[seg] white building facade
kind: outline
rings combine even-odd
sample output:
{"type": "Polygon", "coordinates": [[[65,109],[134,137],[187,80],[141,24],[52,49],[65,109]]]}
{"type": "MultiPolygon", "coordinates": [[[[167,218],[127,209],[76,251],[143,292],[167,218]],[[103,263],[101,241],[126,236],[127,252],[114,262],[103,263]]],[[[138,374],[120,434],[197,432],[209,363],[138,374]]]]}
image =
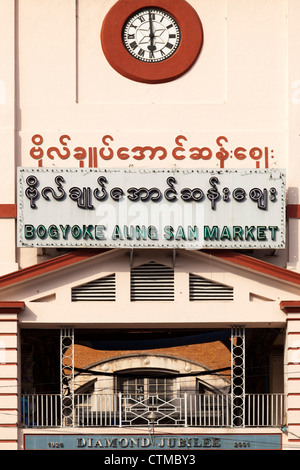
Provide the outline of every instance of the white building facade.
{"type": "Polygon", "coordinates": [[[130,0],[0,0],[2,51],[0,82],[1,181],[0,228],[0,450],[55,449],[143,450],[256,449],[288,450],[300,448],[300,301],[299,224],[300,214],[298,168],[300,109],[300,77],[298,28],[300,9],[298,0],[130,0]]]}

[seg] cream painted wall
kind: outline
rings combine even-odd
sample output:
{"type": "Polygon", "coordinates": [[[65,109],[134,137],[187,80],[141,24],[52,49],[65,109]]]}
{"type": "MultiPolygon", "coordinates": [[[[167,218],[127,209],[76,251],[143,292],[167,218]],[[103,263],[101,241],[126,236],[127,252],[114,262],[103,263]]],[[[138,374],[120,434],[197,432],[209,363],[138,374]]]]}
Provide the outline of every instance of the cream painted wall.
{"type": "MultiPolygon", "coordinates": [[[[29,15],[28,3],[21,3],[19,8],[20,94],[22,125],[19,130],[20,140],[18,160],[23,166],[37,164],[28,154],[33,145],[31,138],[35,133],[41,134],[44,140],[42,147],[45,151],[51,146],[60,146],[59,137],[64,134],[69,135],[68,147],[74,155],[75,146],[103,146],[102,136],[111,135],[109,142],[115,152],[121,145],[130,149],[135,145],[164,145],[171,151],[163,162],[164,166],[194,166],[195,162],[188,157],[188,149],[194,145],[210,147],[215,155],[208,163],[210,167],[221,166],[216,154],[220,147],[215,140],[220,136],[227,138],[221,142],[228,152],[242,145],[248,151],[253,147],[269,147],[269,165],[287,167],[287,1],[265,1],[262,8],[260,0],[246,1],[195,0],[191,2],[202,20],[204,32],[204,44],[200,57],[191,71],[173,82],[156,85],[141,84],[124,78],[112,69],[105,59],[100,42],[101,21],[115,1],[103,2],[88,0],[78,3],[78,22],[75,21],[74,0],[62,2],[44,2],[43,9],[38,2],[30,0],[35,7],[36,15],[29,15]],[[176,161],[170,155],[178,135],[184,135],[188,140],[184,142],[187,156],[184,160],[176,161]],[[28,35],[28,30],[35,30],[35,35],[28,35]]],[[[109,161],[98,160],[100,166],[162,166],[162,161],[136,160],[132,158],[122,161],[116,155],[109,161]]],[[[43,166],[79,166],[72,155],[68,160],[43,158],[43,166]]],[[[249,157],[241,161],[228,157],[226,167],[255,167],[255,161],[249,157]]],[[[265,166],[264,157],[259,165],[265,166]]],[[[199,164],[207,166],[205,161],[199,164]]]]}
{"type": "MultiPolygon", "coordinates": [[[[288,101],[289,110],[288,121],[288,135],[289,139],[288,144],[289,159],[288,172],[288,203],[293,204],[299,204],[299,169],[300,135],[299,131],[300,123],[300,67],[299,60],[300,40],[297,31],[297,24],[300,13],[300,4],[295,0],[289,1],[288,20],[289,57],[288,72],[288,84],[289,88],[288,101]]],[[[290,251],[288,268],[299,271],[299,220],[292,220],[290,223],[290,251]]]]}
{"type": "MultiPolygon", "coordinates": [[[[158,85],[141,84],[122,77],[108,64],[101,48],[100,33],[102,20],[117,0],[43,0],[31,0],[11,2],[0,0],[1,34],[4,45],[0,70],[0,134],[2,138],[0,193],[2,203],[15,203],[15,166],[80,166],[74,155],[76,147],[113,149],[114,155],[109,161],[98,156],[98,166],[115,167],[131,165],[137,167],[220,167],[218,151],[228,152],[228,157],[224,162],[224,168],[266,166],[288,169],[288,203],[298,203],[297,158],[299,135],[297,128],[299,120],[300,85],[298,24],[300,5],[296,0],[190,0],[203,22],[204,44],[200,57],[189,72],[175,81],[158,85]],[[168,154],[164,160],[146,158],[142,160],[135,159],[132,148],[137,145],[165,146],[168,154]],[[191,160],[189,149],[195,146],[209,147],[213,153],[210,160],[191,160]],[[66,159],[46,157],[47,150],[52,146],[70,150],[70,157],[66,159]],[[172,156],[172,150],[179,145],[186,159],[176,161],[172,156]],[[261,158],[257,161],[248,156],[250,149],[255,147],[262,149],[261,158]],[[43,159],[35,159],[30,156],[30,150],[39,147],[44,151],[43,159]],[[117,152],[122,146],[128,148],[129,158],[125,160],[118,159],[117,152]],[[244,146],[246,158],[239,161],[234,155],[234,149],[244,146]],[[38,133],[44,142],[39,146],[33,138],[38,133]],[[69,136],[64,145],[58,141],[63,134],[69,136]]],[[[18,261],[22,268],[45,258],[44,254],[34,249],[22,249],[15,253],[15,226],[6,220],[0,235],[0,246],[9,248],[2,251],[0,274],[15,269],[18,261]]],[[[298,222],[294,220],[290,222],[290,247],[278,257],[266,260],[295,270],[299,270],[298,239],[298,222]]],[[[88,156],[82,163],[88,167],[88,156]]],[[[45,256],[53,256],[50,250],[45,256]]]]}
{"type": "MultiPolygon", "coordinates": [[[[15,148],[16,138],[15,115],[15,104],[16,102],[15,89],[15,11],[14,2],[10,2],[1,0],[0,5],[0,41],[2,45],[1,51],[0,70],[0,136],[1,148],[0,161],[1,166],[0,189],[0,204],[13,204],[15,201],[15,148]]],[[[0,221],[0,275],[13,270],[17,269],[15,254],[15,222],[10,220],[5,219],[0,221]]]]}

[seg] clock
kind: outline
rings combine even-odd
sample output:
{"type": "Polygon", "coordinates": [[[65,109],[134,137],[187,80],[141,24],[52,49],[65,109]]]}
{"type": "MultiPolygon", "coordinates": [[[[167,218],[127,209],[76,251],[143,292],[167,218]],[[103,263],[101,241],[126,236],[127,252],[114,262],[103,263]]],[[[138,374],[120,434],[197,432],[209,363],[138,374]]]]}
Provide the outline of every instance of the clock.
{"type": "Polygon", "coordinates": [[[101,30],[101,43],[103,52],[110,66],[121,75],[129,79],[144,83],[164,83],[178,78],[190,70],[196,61],[201,51],[203,42],[203,31],[201,21],[197,13],[186,0],[134,0],[128,1],[118,0],[108,12],[104,19],[101,30]]]}
{"type": "Polygon", "coordinates": [[[164,10],[155,8],[145,8],[130,16],[125,23],[123,31],[123,42],[125,47],[132,56],[141,61],[152,63],[163,61],[171,57],[177,49],[180,43],[181,34],[178,24],[174,18],[164,10]]]}

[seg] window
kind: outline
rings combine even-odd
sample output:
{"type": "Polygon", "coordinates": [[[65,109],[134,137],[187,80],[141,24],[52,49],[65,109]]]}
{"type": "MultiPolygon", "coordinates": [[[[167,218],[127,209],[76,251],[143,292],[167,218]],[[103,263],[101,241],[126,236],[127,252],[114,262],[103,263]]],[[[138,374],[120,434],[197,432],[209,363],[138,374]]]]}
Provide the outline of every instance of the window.
{"type": "Polygon", "coordinates": [[[164,401],[170,400],[173,396],[174,392],[174,379],[170,377],[171,378],[161,377],[140,377],[136,376],[138,377],[122,378],[119,377],[118,382],[118,388],[126,398],[131,398],[138,401],[141,401],[150,397],[155,397],[164,401]]]}

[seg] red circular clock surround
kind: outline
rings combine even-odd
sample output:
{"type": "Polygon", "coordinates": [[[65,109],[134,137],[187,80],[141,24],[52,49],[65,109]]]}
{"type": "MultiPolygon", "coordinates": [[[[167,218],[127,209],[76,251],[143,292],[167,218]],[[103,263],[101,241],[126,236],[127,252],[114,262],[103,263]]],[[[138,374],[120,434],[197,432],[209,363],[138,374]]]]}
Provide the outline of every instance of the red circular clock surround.
{"type": "Polygon", "coordinates": [[[186,0],[129,0],[131,1],[118,0],[114,6],[110,9],[104,19],[101,31],[101,42],[103,51],[106,58],[109,63],[118,73],[127,78],[136,81],[144,83],[162,83],[171,81],[181,76],[191,68],[200,54],[203,42],[203,32],[201,20],[192,6],[186,0]],[[149,63],[140,61],[131,56],[124,46],[122,36],[123,27],[127,19],[137,11],[148,7],[159,8],[167,12],[175,19],[179,26],[181,33],[181,40],[178,48],[172,56],[164,61],[156,63],[149,63]]]}

